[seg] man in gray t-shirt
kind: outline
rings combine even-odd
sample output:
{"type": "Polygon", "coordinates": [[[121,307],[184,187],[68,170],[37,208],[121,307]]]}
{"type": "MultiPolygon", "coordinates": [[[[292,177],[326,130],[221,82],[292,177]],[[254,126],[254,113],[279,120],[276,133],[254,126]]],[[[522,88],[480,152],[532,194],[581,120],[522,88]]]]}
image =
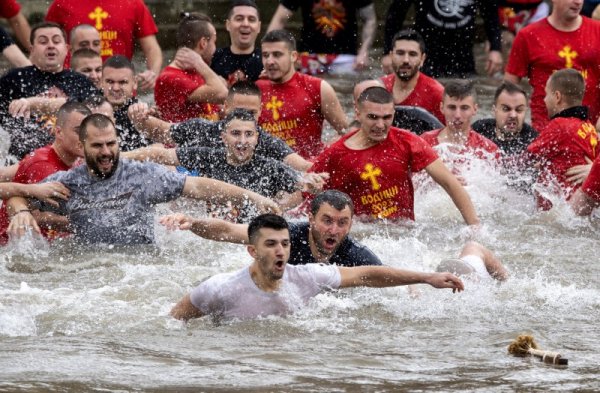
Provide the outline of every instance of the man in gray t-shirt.
{"type": "MultiPolygon", "coordinates": [[[[127,160],[119,160],[119,143],[114,125],[108,117],[100,114],[92,114],[81,122],[79,138],[83,146],[86,164],[66,172],[60,172],[48,177],[45,181],[61,181],[70,191],[71,197],[57,212],[69,216],[71,228],[78,240],[89,243],[134,244],[145,244],[154,242],[153,229],[153,205],[183,196],[206,200],[215,203],[231,202],[242,206],[247,198],[262,210],[278,210],[274,202],[253,192],[219,181],[198,177],[189,177],[169,170],[156,164],[131,162],[127,160]]],[[[21,199],[10,199],[8,206],[15,213],[9,231],[24,229],[28,224],[39,230],[29,211],[27,201],[21,199]]],[[[42,210],[48,210],[46,206],[41,206],[42,210]]]]}
{"type": "Polygon", "coordinates": [[[463,291],[463,285],[460,279],[449,273],[424,273],[403,270],[385,266],[342,267],[329,265],[320,265],[286,266],[290,253],[290,240],[287,222],[282,217],[272,214],[265,214],[254,218],[248,227],[248,251],[254,260],[251,265],[235,272],[215,275],[202,283],[175,305],[171,312],[172,317],[184,320],[209,315],[217,317],[247,319],[272,315],[284,315],[295,311],[300,308],[312,298],[325,290],[357,286],[380,287],[387,287],[420,283],[427,283],[436,288],[451,288],[455,291],[463,291]]]}

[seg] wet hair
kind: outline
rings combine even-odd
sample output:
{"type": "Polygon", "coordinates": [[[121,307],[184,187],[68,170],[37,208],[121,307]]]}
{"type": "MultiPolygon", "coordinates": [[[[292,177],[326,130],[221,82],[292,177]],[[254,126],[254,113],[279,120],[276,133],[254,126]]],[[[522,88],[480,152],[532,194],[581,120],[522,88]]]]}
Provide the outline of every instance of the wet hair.
{"type": "Polygon", "coordinates": [[[260,21],[260,14],[259,10],[255,1],[251,0],[233,0],[226,19],[230,19],[232,17],[234,8],[240,6],[246,6],[251,7],[256,9],[258,18],[260,21]]]}
{"type": "Polygon", "coordinates": [[[110,104],[106,97],[102,95],[91,95],[83,100],[83,104],[85,105],[91,110],[98,108],[103,105],[107,103],[110,104]]]}
{"type": "Polygon", "coordinates": [[[477,97],[474,87],[474,82],[469,80],[456,79],[450,80],[444,85],[444,95],[449,97],[462,100],[470,96],[476,101],[477,97]]]}
{"type": "Polygon", "coordinates": [[[379,104],[387,104],[393,102],[393,97],[391,93],[383,87],[375,86],[366,89],[360,94],[357,100],[357,104],[361,104],[366,101],[379,104]]]}
{"type": "Polygon", "coordinates": [[[498,87],[495,92],[494,99],[494,103],[497,103],[498,98],[503,92],[507,92],[509,94],[522,94],[527,100],[528,98],[527,94],[524,89],[520,86],[514,83],[507,81],[503,81],[498,87]]]}
{"type": "Polygon", "coordinates": [[[79,139],[82,143],[86,140],[87,136],[87,128],[91,125],[99,129],[106,129],[110,127],[116,132],[115,126],[111,119],[105,115],[96,113],[97,114],[91,114],[84,118],[81,124],[79,132],[79,139]]]}
{"type": "Polygon", "coordinates": [[[91,113],[90,109],[83,103],[74,101],[68,101],[60,107],[57,113],[56,120],[56,126],[62,127],[66,122],[69,115],[73,113],[79,113],[85,116],[89,116],[91,113]]]}
{"type": "Polygon", "coordinates": [[[228,93],[228,98],[232,98],[234,94],[245,95],[259,96],[260,97],[262,93],[258,87],[254,82],[245,80],[246,81],[238,81],[231,86],[228,93]]]}
{"type": "Polygon", "coordinates": [[[186,47],[192,49],[196,47],[201,38],[205,38],[210,39],[212,32],[209,26],[213,25],[210,17],[202,13],[196,12],[182,12],[176,35],[176,40],[177,48],[181,48],[186,47]]]}
{"type": "Polygon", "coordinates": [[[549,79],[549,86],[552,91],[558,91],[565,97],[565,101],[570,105],[580,105],[583,99],[585,92],[585,81],[580,72],[574,69],[561,69],[552,74],[549,79]]]}
{"type": "Polygon", "coordinates": [[[269,43],[284,42],[287,46],[290,51],[296,51],[296,41],[293,35],[287,30],[282,29],[280,30],[273,30],[265,34],[262,39],[260,43],[269,43]]]}
{"type": "Polygon", "coordinates": [[[126,57],[122,55],[114,55],[105,60],[103,64],[102,70],[108,68],[121,69],[126,68],[131,70],[135,75],[135,69],[133,63],[126,57]]]}
{"type": "Polygon", "coordinates": [[[426,53],[426,45],[424,40],[420,33],[413,29],[405,29],[400,31],[395,34],[392,40],[392,50],[393,52],[393,47],[398,40],[414,41],[418,43],[421,53],[426,53]]]}
{"type": "Polygon", "coordinates": [[[227,126],[234,120],[247,121],[254,123],[255,130],[257,128],[256,119],[254,114],[250,111],[246,109],[240,108],[235,108],[229,112],[223,119],[221,123],[222,124],[221,131],[225,131],[227,126]]]}
{"type": "Polygon", "coordinates": [[[340,211],[344,209],[347,205],[349,207],[352,215],[354,214],[354,206],[352,200],[349,195],[341,191],[332,189],[324,191],[316,195],[314,199],[311,202],[310,209],[313,216],[315,216],[323,204],[327,203],[336,209],[340,211]]]}
{"type": "Polygon", "coordinates": [[[31,28],[30,39],[30,44],[33,45],[34,43],[37,30],[44,28],[56,28],[60,30],[64,40],[66,41],[67,40],[65,31],[62,27],[62,26],[54,22],[42,22],[35,25],[31,28]]]}
{"type": "Polygon", "coordinates": [[[277,230],[290,230],[287,221],[283,217],[270,213],[260,215],[251,220],[248,226],[248,236],[250,244],[256,244],[259,234],[259,230],[263,228],[267,228],[277,230]]]}
{"type": "Polygon", "coordinates": [[[77,67],[73,65],[77,63],[78,63],[79,59],[84,59],[101,58],[101,55],[93,50],[89,48],[83,48],[76,50],[72,55],[70,63],[71,63],[71,69],[73,69],[77,67]]]}
{"type": "Polygon", "coordinates": [[[96,30],[96,29],[93,25],[83,23],[76,26],[72,29],[69,35],[69,42],[71,45],[73,41],[76,34],[79,30],[96,30]]]}

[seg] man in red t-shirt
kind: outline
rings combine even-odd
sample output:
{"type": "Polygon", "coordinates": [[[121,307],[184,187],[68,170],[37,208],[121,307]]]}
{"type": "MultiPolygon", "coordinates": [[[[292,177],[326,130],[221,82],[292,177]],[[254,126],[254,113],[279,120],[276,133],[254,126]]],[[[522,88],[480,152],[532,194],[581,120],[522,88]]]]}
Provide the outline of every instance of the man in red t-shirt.
{"type": "Polygon", "coordinates": [[[457,170],[470,161],[464,159],[464,154],[472,154],[479,158],[496,160],[499,153],[497,145],[490,140],[474,131],[471,127],[472,120],[478,110],[472,81],[464,80],[451,80],[446,84],[441,105],[441,110],[445,117],[446,127],[424,133],[420,136],[433,147],[442,144],[449,144],[453,158],[451,162],[445,162],[452,168],[457,170]]]}
{"type": "Polygon", "coordinates": [[[163,119],[172,122],[179,122],[198,117],[214,120],[218,120],[219,104],[223,103],[227,95],[227,84],[209,67],[216,48],[216,31],[208,16],[198,13],[191,13],[185,15],[179,25],[177,35],[177,42],[178,50],[173,61],[162,71],[157,80],[155,91],[155,101],[163,119]]]}
{"type": "Polygon", "coordinates": [[[505,79],[514,83],[519,83],[522,78],[528,77],[533,90],[531,99],[532,119],[532,125],[537,130],[542,130],[549,121],[543,99],[545,94],[544,89],[547,80],[554,71],[566,68],[573,68],[581,72],[586,82],[586,93],[582,104],[589,106],[590,112],[590,121],[596,122],[600,114],[600,92],[598,86],[600,82],[600,68],[597,63],[600,56],[600,22],[579,15],[583,2],[570,0],[553,0],[553,10],[549,17],[528,26],[519,31],[514,41],[506,68],[505,79]]]}
{"type": "MultiPolygon", "coordinates": [[[[79,140],[78,131],[82,120],[92,112],[83,104],[75,102],[67,102],[59,109],[54,130],[55,140],[53,144],[38,149],[20,161],[14,180],[15,183],[28,184],[38,183],[55,172],[69,170],[83,154],[83,148],[79,140]]],[[[35,215],[38,223],[42,225],[43,235],[50,239],[57,237],[66,230],[68,223],[67,218],[48,212],[35,215]]],[[[10,221],[5,205],[0,210],[0,244],[5,244],[8,239],[7,230],[10,221]]]]}
{"type": "Polygon", "coordinates": [[[262,93],[262,110],[259,122],[263,129],[282,139],[299,154],[305,158],[312,158],[321,152],[324,146],[321,139],[323,120],[327,120],[339,134],[348,126],[346,117],[334,90],[329,83],[318,78],[296,72],[293,66],[298,56],[295,39],[290,33],[284,30],[274,30],[267,33],[263,38],[261,43],[263,66],[268,80],[260,79],[256,83],[262,93]]]}
{"type": "MultiPolygon", "coordinates": [[[[593,160],[597,154],[596,150],[598,136],[594,125],[588,120],[587,107],[581,105],[585,92],[585,81],[580,72],[572,69],[562,69],[552,74],[546,85],[546,95],[544,99],[551,120],[536,139],[527,148],[528,152],[532,154],[541,167],[538,183],[545,187],[558,183],[562,195],[568,199],[579,186],[567,178],[567,170],[573,166],[588,164],[586,159],[593,160]]],[[[547,210],[552,207],[552,203],[538,194],[538,207],[547,210]]]]}
{"type": "Polygon", "coordinates": [[[440,109],[444,88],[438,81],[423,74],[420,70],[426,58],[425,47],[425,42],[419,33],[411,29],[399,31],[394,37],[392,43],[393,47],[390,53],[394,73],[386,75],[381,78],[385,88],[394,95],[394,105],[418,106],[428,111],[445,124],[445,119],[440,109]]]}
{"type": "Polygon", "coordinates": [[[569,201],[569,203],[577,215],[587,215],[591,214],[592,210],[600,205],[600,154],[594,162],[590,171],[582,186],[573,195],[569,201]]]}
{"type": "Polygon", "coordinates": [[[61,25],[68,35],[74,27],[83,24],[92,24],[99,32],[102,40],[101,45],[101,53],[103,61],[114,55],[123,55],[131,60],[134,50],[134,38],[137,39],[146,59],[147,70],[137,75],[141,90],[153,88],[158,74],[162,67],[162,52],[156,37],[158,29],[151,14],[143,0],[130,0],[126,1],[108,0],[81,1],[77,0],[54,0],[48,9],[46,20],[55,22],[61,25]]]}
{"type": "Polygon", "coordinates": [[[406,219],[414,220],[414,192],[411,177],[412,173],[424,170],[447,191],[468,225],[478,225],[479,220],[469,196],[465,190],[444,165],[432,148],[419,137],[407,131],[391,127],[394,114],[393,96],[383,87],[367,88],[359,97],[356,109],[360,125],[359,129],[352,131],[327,149],[316,158],[311,170],[317,173],[328,172],[330,176],[324,189],[337,189],[350,195],[354,203],[356,214],[367,218],[406,219]]]}

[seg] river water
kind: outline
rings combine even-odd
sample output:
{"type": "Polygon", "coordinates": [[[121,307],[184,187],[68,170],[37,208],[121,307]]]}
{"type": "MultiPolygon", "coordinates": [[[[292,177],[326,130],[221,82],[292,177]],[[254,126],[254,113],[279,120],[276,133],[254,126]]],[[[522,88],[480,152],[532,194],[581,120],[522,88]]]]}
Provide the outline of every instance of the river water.
{"type": "MultiPolygon", "coordinates": [[[[513,276],[503,285],[470,283],[462,294],[420,286],[418,297],[411,296],[406,288],[345,290],[318,296],[297,315],[244,322],[216,323],[206,318],[185,324],[169,317],[168,312],[177,301],[206,276],[247,266],[251,260],[243,246],[206,241],[186,232],[167,232],[156,223],[157,247],[116,249],[105,246],[82,250],[68,243],[51,247],[31,235],[0,250],[0,391],[138,391],[269,392],[288,391],[319,392],[448,391],[599,391],[600,338],[596,325],[600,315],[600,263],[597,250],[600,233],[599,219],[576,218],[559,199],[550,212],[536,212],[532,197],[505,186],[505,175],[487,166],[474,164],[466,176],[469,192],[484,223],[476,238],[496,252],[513,276]],[[533,335],[541,348],[556,350],[570,360],[567,367],[548,366],[533,358],[515,358],[507,354],[508,344],[523,332],[533,335]]],[[[423,187],[416,193],[416,223],[410,225],[354,223],[353,235],[376,252],[386,264],[417,270],[432,271],[440,259],[456,256],[469,235],[449,198],[437,188],[423,187]]],[[[179,203],[159,205],[159,213],[185,210],[199,214],[201,207],[179,203]]],[[[489,97],[494,83],[483,82],[483,105],[489,111],[489,97]]]]}

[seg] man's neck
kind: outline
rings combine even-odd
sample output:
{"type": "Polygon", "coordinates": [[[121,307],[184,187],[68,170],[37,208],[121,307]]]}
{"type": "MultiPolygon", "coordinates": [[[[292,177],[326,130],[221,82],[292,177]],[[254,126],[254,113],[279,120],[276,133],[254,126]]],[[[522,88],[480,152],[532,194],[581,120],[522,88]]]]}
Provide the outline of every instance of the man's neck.
{"type": "Polygon", "coordinates": [[[55,152],[63,163],[68,167],[72,167],[75,162],[78,158],[77,156],[72,155],[65,152],[60,145],[60,144],[55,141],[52,146],[55,152]]]}
{"type": "Polygon", "coordinates": [[[460,145],[465,145],[468,139],[470,131],[470,127],[466,130],[453,130],[446,126],[438,135],[438,143],[448,143],[460,145]]]}
{"type": "Polygon", "coordinates": [[[369,139],[366,132],[360,129],[356,133],[344,141],[344,145],[349,148],[353,150],[364,150],[374,146],[380,143],[380,142],[369,139]]]}
{"type": "Polygon", "coordinates": [[[233,54],[240,55],[244,55],[251,54],[254,52],[255,46],[253,45],[247,48],[242,48],[232,45],[230,46],[230,50],[233,54]]]}
{"type": "Polygon", "coordinates": [[[272,280],[262,274],[258,266],[258,262],[256,260],[250,265],[249,269],[250,275],[252,280],[257,287],[259,289],[265,292],[274,292],[278,290],[280,286],[282,280],[272,280]]]}
{"type": "Polygon", "coordinates": [[[242,161],[236,160],[230,157],[232,156],[228,154],[226,154],[226,163],[234,167],[239,167],[248,164],[254,157],[254,155],[249,158],[248,160],[242,161]]]}
{"type": "Polygon", "coordinates": [[[36,65],[34,65],[39,71],[49,73],[58,73],[64,70],[62,65],[60,65],[56,68],[52,69],[45,69],[40,67],[36,65]]]}
{"type": "Polygon", "coordinates": [[[563,18],[555,13],[552,13],[548,18],[548,23],[555,28],[560,31],[567,32],[571,32],[577,30],[581,25],[583,19],[581,15],[574,19],[567,19],[563,18]]]}
{"type": "Polygon", "coordinates": [[[404,95],[404,98],[410,94],[414,89],[417,83],[419,78],[420,72],[417,72],[411,79],[407,80],[400,79],[395,73],[395,80],[393,88],[394,97],[396,97],[397,93],[404,95]]]}
{"type": "Polygon", "coordinates": [[[277,84],[282,84],[286,83],[292,79],[295,75],[297,72],[298,71],[294,71],[285,76],[280,80],[276,82],[275,81],[271,81],[272,83],[277,84]]]}

